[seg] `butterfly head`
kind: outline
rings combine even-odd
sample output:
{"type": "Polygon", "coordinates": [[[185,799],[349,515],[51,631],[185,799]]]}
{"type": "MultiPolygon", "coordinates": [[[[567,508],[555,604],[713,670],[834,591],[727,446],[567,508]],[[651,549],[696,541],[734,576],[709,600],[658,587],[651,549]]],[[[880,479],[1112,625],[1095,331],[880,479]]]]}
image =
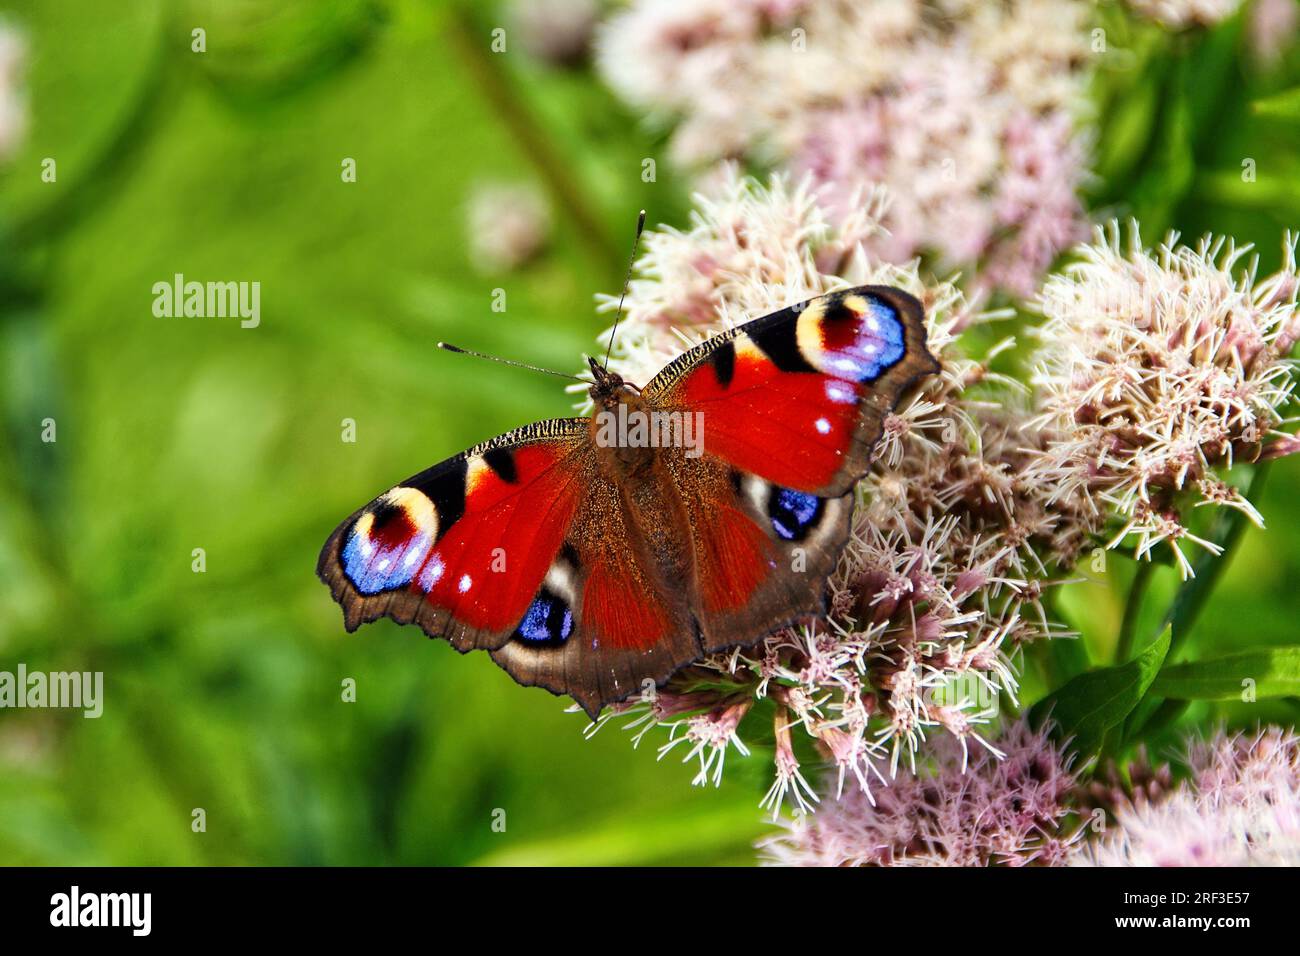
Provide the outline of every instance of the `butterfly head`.
{"type": "Polygon", "coordinates": [[[588,361],[594,380],[589,389],[589,394],[595,406],[608,409],[616,407],[620,401],[620,396],[635,391],[635,387],[628,384],[621,376],[602,367],[596,359],[588,357],[588,361]]]}

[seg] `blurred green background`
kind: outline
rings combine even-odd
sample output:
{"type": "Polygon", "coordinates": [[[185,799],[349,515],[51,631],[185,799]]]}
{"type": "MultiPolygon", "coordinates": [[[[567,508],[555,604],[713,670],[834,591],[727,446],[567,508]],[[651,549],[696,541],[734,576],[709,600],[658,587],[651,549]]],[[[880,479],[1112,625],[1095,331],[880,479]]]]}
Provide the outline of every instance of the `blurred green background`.
{"type": "MultiPolygon", "coordinates": [[[[439,338],[571,370],[602,327],[592,295],[617,290],[637,208],[654,223],[686,224],[686,188],[661,161],[657,183],[641,182],[641,158],[660,155],[662,142],[582,68],[567,69],[488,49],[497,7],[408,0],[43,0],[0,7],[28,35],[31,132],[0,177],[0,669],[104,671],[104,716],[92,721],[70,711],[0,711],[0,864],[748,863],[764,821],[756,803],[770,781],[769,753],[730,759],[722,790],[689,787],[695,766],[655,761],[656,734],[635,751],[614,726],[584,741],[585,719],[545,692],[518,688],[488,660],[382,621],[350,637],[313,568],[321,542],[340,519],[387,486],[477,441],[533,419],[568,414],[572,400],[554,381],[436,352],[439,338]],[[534,182],[547,192],[556,229],[544,254],[523,269],[500,275],[478,273],[466,248],[466,197],[485,180],[534,182]],[[262,325],[246,331],[235,320],[154,318],[151,286],[173,277],[261,282],[262,325]],[[207,53],[190,52],[194,27],[207,30],[207,53]],[[57,420],[57,443],[40,441],[44,418],[57,420]],[[207,832],[191,832],[192,809],[206,810],[207,832]],[[357,442],[341,441],[342,419],[357,421],[357,442]],[[339,164],[353,157],[358,181],[343,183],[339,164]],[[57,160],[57,182],[41,181],[44,158],[57,160]],[[509,296],[504,315],[489,308],[496,287],[509,296]],[[206,550],[206,573],[191,571],[193,548],[206,550]],[[357,680],[356,703],[341,700],[343,679],[357,680]]],[[[1143,213],[1148,240],[1173,224],[1192,234],[1211,227],[1257,241],[1272,264],[1283,227],[1300,222],[1294,134],[1251,113],[1249,103],[1288,81],[1243,73],[1234,23],[1193,49],[1133,58],[1098,82],[1105,123],[1125,122],[1138,132],[1105,130],[1095,206],[1143,213]],[[1258,157],[1262,191],[1241,191],[1231,176],[1244,154],[1258,157]]],[[[1198,647],[1294,642],[1300,551],[1296,461],[1280,464],[1260,504],[1272,531],[1248,534],[1198,632],[1198,647]]],[[[1113,638],[1122,580],[1079,584],[1064,603],[1095,648],[1113,638]]]]}

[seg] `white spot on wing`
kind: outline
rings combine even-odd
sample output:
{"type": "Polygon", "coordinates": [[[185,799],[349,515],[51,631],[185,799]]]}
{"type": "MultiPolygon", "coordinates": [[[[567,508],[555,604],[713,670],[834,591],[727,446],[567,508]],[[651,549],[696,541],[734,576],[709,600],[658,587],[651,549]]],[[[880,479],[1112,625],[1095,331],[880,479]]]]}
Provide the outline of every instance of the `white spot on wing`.
{"type": "Polygon", "coordinates": [[[825,392],[828,399],[839,404],[853,404],[856,400],[854,389],[849,385],[841,381],[833,380],[825,383],[825,392]]]}
{"type": "Polygon", "coordinates": [[[575,593],[572,570],[567,563],[558,558],[549,568],[545,578],[545,583],[548,588],[565,599],[571,608],[575,602],[575,593]]]}

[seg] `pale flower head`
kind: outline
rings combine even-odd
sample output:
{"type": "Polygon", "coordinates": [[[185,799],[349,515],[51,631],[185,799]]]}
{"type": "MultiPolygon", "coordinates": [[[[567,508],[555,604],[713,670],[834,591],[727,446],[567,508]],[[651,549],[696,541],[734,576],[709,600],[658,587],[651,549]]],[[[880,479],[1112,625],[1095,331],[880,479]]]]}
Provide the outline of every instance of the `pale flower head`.
{"type": "Polygon", "coordinates": [[[520,267],[538,254],[549,240],[551,225],[550,211],[545,197],[537,187],[527,184],[490,183],[477,186],[471,194],[467,209],[466,225],[471,261],[484,272],[506,271],[520,267]]]}
{"type": "Polygon", "coordinates": [[[1190,545],[1217,549],[1189,528],[1192,510],[1198,506],[1233,507],[1260,523],[1255,507],[1224,479],[1227,467],[1292,447],[1279,429],[1294,386],[1287,356],[1300,333],[1296,304],[1297,276],[1293,241],[1286,240],[1283,269],[1270,277],[1259,278],[1249,248],[1209,236],[1193,248],[1171,238],[1154,253],[1143,247],[1135,224],[1125,239],[1116,223],[1078,251],[1079,261],[1046,282],[1038,304],[1045,317],[1033,380],[1040,393],[1042,412],[1037,423],[1054,435],[1046,452],[1035,465],[1036,477],[1063,499],[1088,501],[1099,518],[1113,512],[1120,518],[1109,543],[1114,547],[1132,535],[1139,559],[1168,542],[1184,577],[1193,572],[1184,550],[1190,545]]]}
{"type": "Polygon", "coordinates": [[[982,268],[980,289],[997,288],[1025,297],[1059,252],[1087,234],[1084,212],[1075,194],[1085,175],[1089,147],[1075,126],[1086,118],[1084,87],[1091,55],[1086,30],[1088,5],[1077,0],[1015,0],[997,3],[825,0],[820,3],[771,5],[753,1],[680,4],[640,0],[607,22],[599,40],[601,71],[614,89],[657,122],[673,125],[669,155],[708,184],[710,164],[729,158],[812,176],[836,225],[862,194],[883,183],[894,203],[870,252],[902,265],[919,253],[932,257],[941,271],[982,268]]]}
{"type": "Polygon", "coordinates": [[[751,4],[729,0],[701,0],[686,5],[675,0],[645,0],[631,5],[596,31],[596,63],[608,83],[626,100],[657,115],[667,116],[688,111],[699,96],[707,103],[743,51],[745,44],[756,39],[761,24],[751,4]]]}
{"type": "Polygon", "coordinates": [[[519,37],[522,47],[533,56],[552,63],[569,64],[579,60],[588,52],[599,10],[596,0],[512,0],[508,8],[508,16],[512,26],[512,35],[519,37]]]}
{"type": "Polygon", "coordinates": [[[1250,6],[1247,25],[1249,43],[1256,57],[1266,65],[1274,65],[1295,41],[1300,22],[1300,4],[1295,0],[1253,0],[1250,6]]]}
{"type": "Polygon", "coordinates": [[[967,753],[952,740],[940,742],[917,772],[900,773],[890,786],[877,790],[873,803],[861,790],[826,799],[815,816],[802,815],[783,822],[781,832],[759,843],[761,859],[769,865],[802,866],[926,866],[1057,865],[1070,855],[1075,837],[1066,821],[1076,783],[1068,757],[1042,733],[1014,722],[996,739],[996,750],[981,746],[967,753]]]}
{"type": "Polygon", "coordinates": [[[27,49],[22,34],[0,18],[0,160],[6,159],[13,154],[25,135],[28,124],[27,102],[22,83],[27,49]]]}
{"type": "Polygon", "coordinates": [[[1118,804],[1110,829],[1072,861],[1077,865],[1112,866],[1300,866],[1300,740],[1293,731],[1270,727],[1252,733],[1218,734],[1206,742],[1192,743],[1189,754],[1190,778],[1162,800],[1118,804]]]}
{"type": "Polygon", "coordinates": [[[1243,0],[1129,0],[1129,5],[1139,14],[1172,29],[1213,26],[1232,16],[1242,5],[1243,0]]]}

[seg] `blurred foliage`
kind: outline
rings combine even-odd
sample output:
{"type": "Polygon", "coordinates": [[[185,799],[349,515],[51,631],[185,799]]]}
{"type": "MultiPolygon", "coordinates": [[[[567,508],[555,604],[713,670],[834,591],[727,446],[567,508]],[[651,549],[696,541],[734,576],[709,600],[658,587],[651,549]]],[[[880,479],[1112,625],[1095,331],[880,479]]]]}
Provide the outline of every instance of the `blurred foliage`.
{"type": "MultiPolygon", "coordinates": [[[[563,70],[487,49],[497,9],[413,0],[34,0],[4,9],[30,38],[31,135],[0,176],[0,667],[105,672],[103,718],[49,710],[0,712],[0,864],[745,863],[764,823],[756,802],[769,781],[768,751],[730,762],[722,789],[688,787],[695,767],[654,761],[654,735],[637,751],[615,727],[584,741],[585,720],[542,691],[518,689],[481,653],[459,658],[450,647],[384,621],[350,637],[313,571],[318,548],[337,521],[378,490],[483,438],[536,418],[567,414],[572,400],[548,380],[435,352],[438,338],[573,369],[600,329],[592,294],[616,289],[638,207],[654,222],[684,223],[687,191],[662,161],[657,184],[640,181],[640,158],[661,155],[662,142],[583,69],[563,70]],[[487,179],[534,181],[551,197],[556,228],[544,256],[510,275],[480,275],[466,250],[465,197],[487,179]],[[261,282],[262,323],[153,318],[151,286],[174,276],[261,282]],[[190,52],[194,27],[207,29],[208,52],[190,52]],[[340,441],[342,419],[356,419],[358,442],[340,441]],[[494,287],[508,293],[506,314],[489,310],[494,287]],[[343,158],[357,160],[357,183],[341,182],[343,158]],[[40,180],[43,158],[57,160],[57,183],[40,180]],[[57,420],[57,443],[40,441],[43,419],[57,420]],[[207,573],[191,571],[192,549],[206,550],[207,573]],[[207,832],[191,832],[191,811],[206,810],[207,832]],[[343,679],[357,681],[357,702],[341,701],[343,679]],[[495,810],[506,811],[506,832],[492,830],[495,810]]],[[[1225,231],[1259,244],[1265,264],[1275,264],[1281,231],[1300,222],[1294,60],[1265,73],[1242,57],[1240,23],[1172,39],[1104,7],[1113,49],[1096,78],[1100,129],[1093,202],[1108,213],[1141,215],[1149,241],[1167,228],[1225,231]],[[1241,181],[1243,158],[1256,160],[1257,181],[1241,181]]],[[[1300,549],[1296,463],[1280,462],[1259,505],[1273,530],[1246,533],[1181,656],[1294,643],[1300,549]]],[[[1117,557],[1107,571],[1064,589],[1058,610],[1084,637],[1028,662],[1026,700],[1113,653],[1129,568],[1117,557]]],[[[1166,725],[1295,717],[1289,701],[1234,706],[1207,699],[1180,710],[1166,725]]],[[[1177,581],[1159,569],[1137,647],[1154,640],[1177,581]]]]}

